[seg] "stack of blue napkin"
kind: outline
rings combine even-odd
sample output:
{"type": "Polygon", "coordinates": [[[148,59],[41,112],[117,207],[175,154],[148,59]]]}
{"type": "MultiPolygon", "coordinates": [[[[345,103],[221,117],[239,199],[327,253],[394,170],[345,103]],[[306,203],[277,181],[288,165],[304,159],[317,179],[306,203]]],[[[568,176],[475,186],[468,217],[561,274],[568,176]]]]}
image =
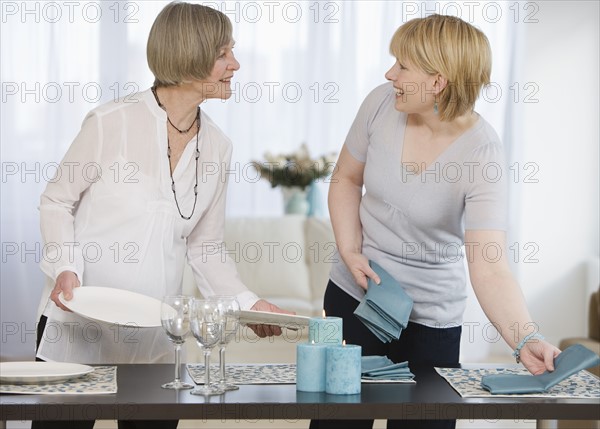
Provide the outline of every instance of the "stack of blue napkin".
{"type": "Polygon", "coordinates": [[[361,360],[361,374],[362,379],[371,380],[412,380],[415,376],[409,371],[408,362],[403,362],[395,364],[385,356],[363,356],[361,360]]]}
{"type": "Polygon", "coordinates": [[[576,344],[566,349],[555,358],[554,362],[555,370],[551,372],[547,371],[539,375],[527,375],[507,374],[487,375],[482,377],[481,386],[493,394],[512,394],[543,393],[548,391],[552,387],[567,378],[581,370],[595,366],[600,364],[600,357],[590,350],[580,344],[576,344]]]}
{"type": "Polygon", "coordinates": [[[400,284],[375,262],[369,260],[369,265],[378,275],[381,281],[379,285],[370,279],[368,281],[368,289],[366,295],[353,313],[383,342],[386,343],[399,338],[402,330],[406,328],[413,304],[413,300],[408,296],[400,284]]]}

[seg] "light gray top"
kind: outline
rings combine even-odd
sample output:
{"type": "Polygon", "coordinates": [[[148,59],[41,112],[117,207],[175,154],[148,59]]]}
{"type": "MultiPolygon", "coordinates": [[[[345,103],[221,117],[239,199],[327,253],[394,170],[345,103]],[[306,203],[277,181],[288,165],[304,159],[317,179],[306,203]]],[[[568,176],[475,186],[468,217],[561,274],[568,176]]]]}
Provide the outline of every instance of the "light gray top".
{"type": "MultiPolygon", "coordinates": [[[[482,252],[491,260],[496,260],[498,245],[484,246],[474,243],[464,243],[464,230],[506,230],[507,171],[504,165],[501,142],[492,127],[481,116],[473,126],[459,137],[425,170],[418,174],[414,165],[401,163],[401,159],[407,115],[395,109],[395,92],[390,82],[373,89],[364,101],[346,138],[345,145],[352,156],[364,164],[364,192],[359,210],[363,231],[362,254],[380,265],[402,284],[415,303],[409,320],[432,327],[447,327],[461,324],[466,302],[466,258],[471,251],[482,252]]],[[[361,300],[365,291],[358,286],[340,257],[337,254],[330,275],[332,281],[356,299],[361,300]]]]}

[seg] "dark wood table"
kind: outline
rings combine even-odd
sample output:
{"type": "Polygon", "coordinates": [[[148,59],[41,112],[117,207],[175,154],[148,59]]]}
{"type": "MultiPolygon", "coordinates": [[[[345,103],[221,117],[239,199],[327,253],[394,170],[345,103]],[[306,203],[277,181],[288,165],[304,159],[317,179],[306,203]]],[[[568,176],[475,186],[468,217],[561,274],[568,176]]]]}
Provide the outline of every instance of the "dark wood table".
{"type": "MultiPolygon", "coordinates": [[[[600,420],[600,399],[500,398],[461,398],[433,368],[412,368],[418,384],[363,384],[361,394],[348,396],[298,392],[294,385],[244,385],[237,391],[228,392],[224,395],[207,397],[190,395],[189,390],[175,391],[160,388],[160,384],[172,380],[174,366],[167,364],[131,364],[117,366],[118,393],[106,395],[0,395],[0,422],[12,420],[55,420],[176,419],[250,421],[279,419],[293,421],[301,419],[402,419],[533,420],[552,419],[600,420]]],[[[191,380],[186,370],[182,370],[183,379],[191,380]]]]}

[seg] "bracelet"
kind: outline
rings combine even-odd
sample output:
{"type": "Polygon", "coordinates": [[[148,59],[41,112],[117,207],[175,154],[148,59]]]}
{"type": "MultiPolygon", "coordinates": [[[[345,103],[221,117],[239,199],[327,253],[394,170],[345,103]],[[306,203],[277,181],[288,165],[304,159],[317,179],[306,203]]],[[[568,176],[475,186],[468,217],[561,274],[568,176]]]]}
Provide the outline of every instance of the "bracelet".
{"type": "Polygon", "coordinates": [[[527,335],[519,342],[514,351],[512,354],[515,358],[517,363],[520,363],[520,352],[526,343],[533,339],[538,339],[543,340],[544,338],[541,334],[537,333],[532,333],[527,335]]]}

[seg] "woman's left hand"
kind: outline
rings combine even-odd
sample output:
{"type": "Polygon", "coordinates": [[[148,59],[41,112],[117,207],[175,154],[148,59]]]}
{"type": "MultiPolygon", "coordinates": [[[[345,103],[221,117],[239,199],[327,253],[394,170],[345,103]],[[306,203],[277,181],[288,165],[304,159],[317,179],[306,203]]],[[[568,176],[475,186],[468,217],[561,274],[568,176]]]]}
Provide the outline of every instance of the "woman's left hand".
{"type": "MultiPolygon", "coordinates": [[[[268,336],[278,336],[282,334],[282,330],[279,326],[271,325],[263,325],[265,324],[258,325],[252,324],[254,325],[248,325],[260,338],[264,338],[268,336]]],[[[273,304],[261,299],[254,304],[250,309],[256,311],[261,311],[277,313],[290,314],[296,314],[286,310],[284,310],[273,304]]]]}
{"type": "Polygon", "coordinates": [[[520,351],[520,359],[524,366],[534,375],[538,375],[543,373],[546,371],[554,371],[554,359],[559,355],[561,351],[551,344],[543,340],[528,341],[520,351]]]}

